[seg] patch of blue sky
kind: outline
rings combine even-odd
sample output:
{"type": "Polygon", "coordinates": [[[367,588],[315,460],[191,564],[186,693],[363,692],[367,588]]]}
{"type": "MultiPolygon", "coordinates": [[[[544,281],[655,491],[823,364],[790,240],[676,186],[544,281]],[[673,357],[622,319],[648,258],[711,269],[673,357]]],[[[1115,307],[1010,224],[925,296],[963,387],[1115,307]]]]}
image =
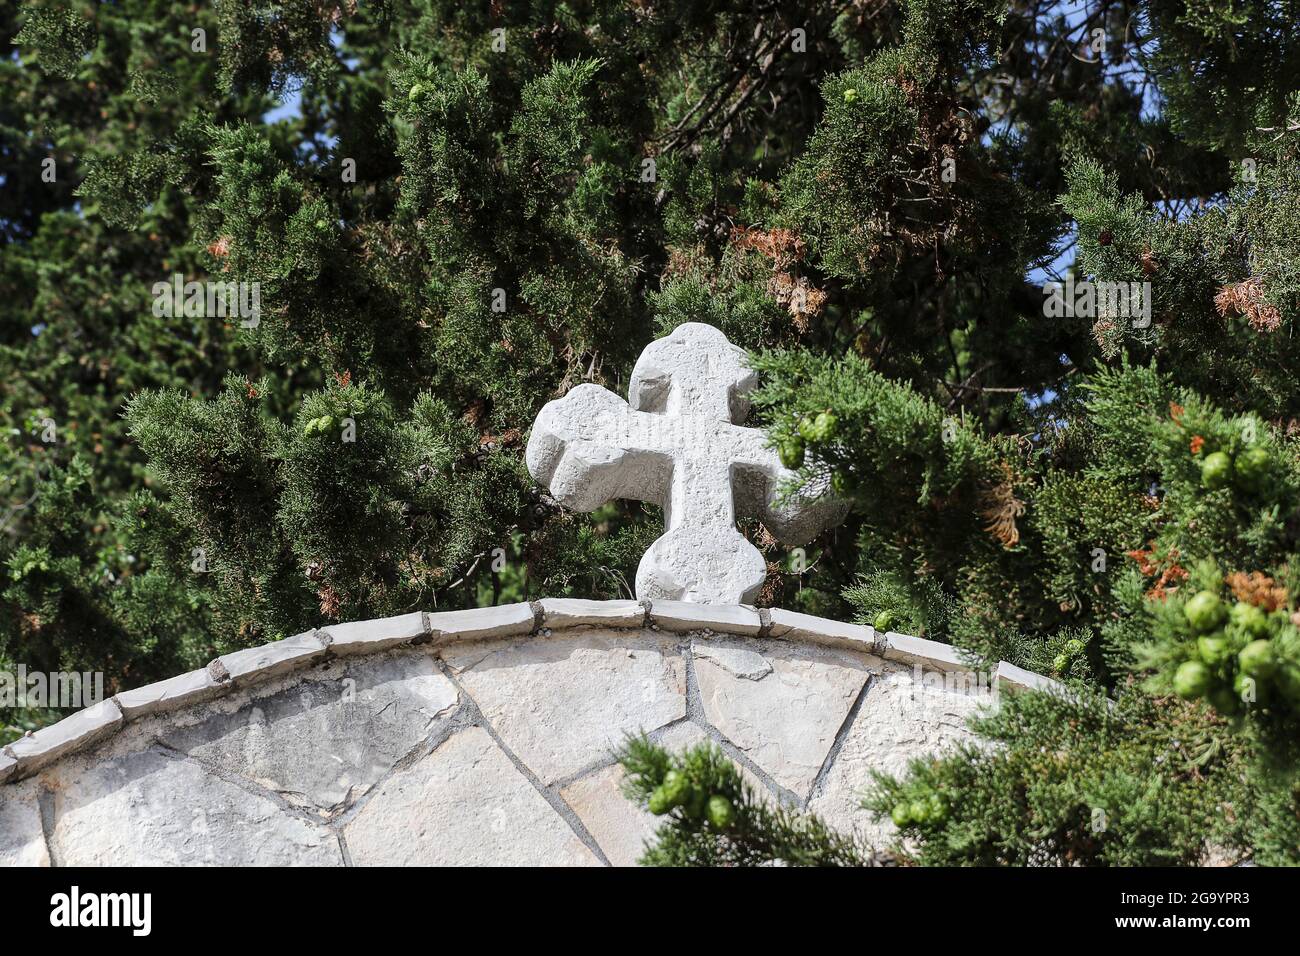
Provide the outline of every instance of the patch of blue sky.
{"type": "Polygon", "coordinates": [[[1050,261],[1035,265],[1026,273],[1026,281],[1032,285],[1040,288],[1049,282],[1062,281],[1068,270],[1074,265],[1078,235],[1077,223],[1071,220],[1068,225],[1066,234],[1057,243],[1053,251],[1053,257],[1050,261]]]}
{"type": "Polygon", "coordinates": [[[294,87],[286,91],[281,102],[264,114],[262,118],[263,122],[269,125],[281,122],[292,121],[301,117],[302,113],[301,92],[300,88],[294,87]]]}
{"type": "MultiPolygon", "coordinates": [[[[270,124],[293,121],[302,118],[302,85],[298,83],[290,86],[285,92],[282,101],[262,116],[263,123],[270,124]]],[[[313,143],[303,143],[299,151],[301,155],[321,154],[332,151],[338,145],[338,135],[322,131],[313,143]]],[[[330,32],[329,41],[336,51],[342,51],[343,32],[336,27],[330,32]]],[[[340,56],[340,60],[351,70],[356,68],[358,61],[354,58],[340,56]]]]}
{"type": "MultiPolygon", "coordinates": [[[[287,89],[281,102],[263,115],[263,122],[269,125],[284,122],[294,122],[302,117],[302,97],[301,88],[287,89]]],[[[338,135],[322,131],[313,140],[306,140],[298,146],[299,158],[306,160],[319,157],[331,151],[338,145],[338,135]]]]}

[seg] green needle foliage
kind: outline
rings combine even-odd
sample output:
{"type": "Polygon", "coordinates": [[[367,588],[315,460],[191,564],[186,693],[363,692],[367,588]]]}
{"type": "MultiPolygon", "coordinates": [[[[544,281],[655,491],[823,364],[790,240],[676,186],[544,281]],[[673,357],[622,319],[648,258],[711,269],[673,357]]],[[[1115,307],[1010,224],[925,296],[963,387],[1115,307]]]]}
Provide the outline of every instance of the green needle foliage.
{"type": "Polygon", "coordinates": [[[1096,694],[1066,698],[1040,692],[1004,697],[996,714],[974,721],[979,734],[1000,748],[993,752],[966,747],[940,760],[915,762],[905,780],[880,778],[865,804],[878,815],[893,817],[916,862],[925,865],[1070,865],[1155,866],[1200,863],[1207,845],[1219,846],[1235,862],[1246,835],[1232,814],[1245,812],[1255,794],[1242,781],[1245,760],[1240,748],[1222,745],[1223,731],[1209,715],[1126,690],[1113,703],[1096,694]]]}
{"type": "MultiPolygon", "coordinates": [[[[925,863],[1185,863],[1213,857],[1297,863],[1300,796],[1294,688],[1300,585],[1300,335],[1300,106],[1296,1],[1116,0],[1079,10],[1039,0],[955,0],[467,4],[435,0],[221,2],[34,0],[0,10],[0,548],[0,669],[103,671],[110,692],[202,665],[216,654],[341,620],[546,596],[630,597],[637,561],[662,527],[655,509],[620,500],[588,516],[565,513],[530,480],[522,454],[539,408],[582,381],[621,392],[644,345],[686,321],[709,321],[750,352],[761,379],[752,419],[803,482],[827,480],[853,506],[846,523],[791,554],[753,520],[741,524],[769,562],[761,602],[948,640],[982,663],[1005,659],[1072,684],[1072,698],[1017,698],[977,727],[995,746],[942,755],[874,788],[864,810],[898,818],[900,854],[925,863]],[[158,305],[174,279],[258,291],[257,316],[158,305]],[[1069,279],[1085,292],[1051,297],[1044,281],[1069,279]]],[[[665,814],[652,862],[865,863],[874,858],[790,810],[759,808],[717,754],[694,754],[674,767],[730,802],[737,825],[712,829],[678,807],[665,814]]],[[[671,759],[629,744],[637,799],[650,800],[671,759]]],[[[57,717],[57,711],[5,713],[4,738],[57,717]]]]}
{"type": "Polygon", "coordinates": [[[617,755],[625,773],[623,788],[625,796],[664,819],[640,861],[646,866],[849,866],[880,865],[882,861],[825,826],[819,819],[757,799],[753,789],[716,746],[703,743],[675,757],[643,736],[628,739],[617,755]]]}

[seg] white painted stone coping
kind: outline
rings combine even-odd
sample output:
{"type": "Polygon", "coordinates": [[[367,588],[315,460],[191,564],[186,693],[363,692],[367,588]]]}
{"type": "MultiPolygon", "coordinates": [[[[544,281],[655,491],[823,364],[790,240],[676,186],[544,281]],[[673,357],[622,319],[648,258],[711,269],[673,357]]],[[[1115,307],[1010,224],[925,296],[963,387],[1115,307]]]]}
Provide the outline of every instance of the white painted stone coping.
{"type": "MultiPolygon", "coordinates": [[[[568,599],[545,599],[533,602],[442,612],[414,612],[394,617],[331,625],[267,644],[222,655],[200,669],[120,693],[13,742],[0,751],[0,785],[28,777],[65,756],[103,741],[125,724],[150,715],[174,711],[253,684],[269,681],[327,658],[374,653],[412,643],[452,644],[504,637],[547,636],[556,631],[584,627],[651,628],[680,633],[707,631],[777,640],[785,639],[873,653],[886,659],[949,671],[972,669],[951,645],[893,632],[879,634],[871,626],[850,624],[781,609],[760,609],[746,605],[714,605],[675,601],[599,601],[568,599]]],[[[998,689],[1025,690],[1064,690],[1058,682],[1002,661],[994,671],[998,689]]]]}
{"type": "Polygon", "coordinates": [[[104,739],[120,728],[125,719],[114,698],[109,698],[15,741],[5,748],[4,753],[16,762],[12,777],[25,776],[40,770],[62,757],[104,739]]]}
{"type": "Polygon", "coordinates": [[[1027,689],[1053,691],[1063,689],[1063,685],[1056,681],[1012,664],[1005,661],[1001,661],[995,673],[995,680],[1000,687],[1007,687],[1013,689],[1027,689]]]}

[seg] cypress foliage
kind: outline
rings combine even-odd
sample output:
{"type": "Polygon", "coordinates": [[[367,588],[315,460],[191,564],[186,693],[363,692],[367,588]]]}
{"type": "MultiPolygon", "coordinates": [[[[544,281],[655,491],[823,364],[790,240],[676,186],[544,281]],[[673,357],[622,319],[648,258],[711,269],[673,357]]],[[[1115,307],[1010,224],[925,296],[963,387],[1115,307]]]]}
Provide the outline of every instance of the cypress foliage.
{"type": "MultiPolygon", "coordinates": [[[[438,1],[220,3],[36,1],[0,10],[0,174],[0,666],[105,671],[112,690],[199,666],[215,654],[335,621],[548,595],[623,597],[660,517],[638,504],[616,501],[590,517],[564,513],[532,484],[521,459],[530,424],[543,403],[584,380],[622,391],[640,349],[684,321],[710,321],[751,352],[762,377],[753,417],[808,481],[829,477],[853,513],[794,562],[755,521],[743,525],[770,562],[763,603],[902,629],[955,643],[977,661],[1006,659],[1075,684],[1070,700],[1018,696],[977,728],[1000,747],[948,754],[874,786],[863,809],[901,820],[898,852],[926,863],[1189,863],[1212,853],[1296,863],[1300,810],[1297,728],[1300,466],[1294,323],[1300,304],[1300,120],[1295,3],[1127,0],[1076,14],[1050,4],[980,0],[759,4],[731,0],[467,5],[438,1]],[[174,278],[259,290],[256,316],[158,307],[156,287],[174,278]],[[1064,267],[1075,280],[1149,289],[1129,315],[1115,296],[1053,312],[1042,281],[1064,267]]],[[[870,862],[878,858],[791,812],[763,811],[716,753],[673,758],[643,744],[624,751],[646,802],[672,763],[725,795],[744,828],[709,828],[683,812],[668,814],[651,862],[870,862]]],[[[58,715],[8,714],[6,737],[58,715]]]]}

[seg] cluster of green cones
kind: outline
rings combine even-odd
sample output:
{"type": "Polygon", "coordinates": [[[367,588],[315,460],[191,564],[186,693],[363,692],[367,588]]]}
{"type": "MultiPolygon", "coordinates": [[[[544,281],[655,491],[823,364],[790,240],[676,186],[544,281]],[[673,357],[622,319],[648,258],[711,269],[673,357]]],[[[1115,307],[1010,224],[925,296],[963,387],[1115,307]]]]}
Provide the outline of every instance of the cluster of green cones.
{"type": "Polygon", "coordinates": [[[1190,598],[1183,609],[1189,628],[1197,637],[1187,646],[1187,659],[1178,665],[1173,678],[1174,691],[1184,699],[1206,698],[1218,712],[1231,716],[1250,706],[1300,708],[1300,638],[1285,611],[1267,612],[1251,603],[1237,602],[1229,606],[1214,591],[1204,590],[1190,598]]]}

